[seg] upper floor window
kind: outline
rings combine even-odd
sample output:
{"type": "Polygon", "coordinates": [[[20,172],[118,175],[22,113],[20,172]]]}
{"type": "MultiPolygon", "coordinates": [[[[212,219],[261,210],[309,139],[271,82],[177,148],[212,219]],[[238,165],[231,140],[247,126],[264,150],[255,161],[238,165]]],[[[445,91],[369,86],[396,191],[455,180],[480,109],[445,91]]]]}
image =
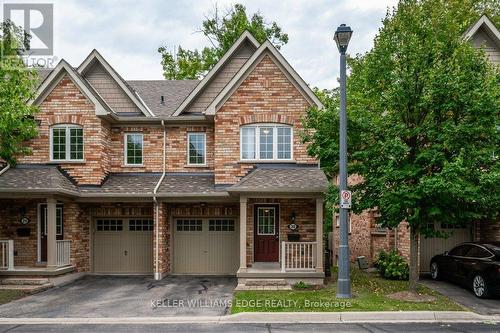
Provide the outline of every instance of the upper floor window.
{"type": "Polygon", "coordinates": [[[83,129],[81,126],[69,124],[65,124],[63,125],[56,125],[50,128],[50,153],[52,161],[83,161],[84,150],[83,135],[83,129]]]}
{"type": "Polygon", "coordinates": [[[291,126],[278,124],[260,124],[258,125],[248,125],[241,127],[240,136],[240,156],[241,160],[292,160],[292,153],[293,131],[291,126]]]}
{"type": "Polygon", "coordinates": [[[125,164],[135,166],[143,164],[143,133],[125,133],[125,164]]]}
{"type": "Polygon", "coordinates": [[[203,132],[192,132],[188,134],[188,165],[206,165],[206,134],[203,132]]]}

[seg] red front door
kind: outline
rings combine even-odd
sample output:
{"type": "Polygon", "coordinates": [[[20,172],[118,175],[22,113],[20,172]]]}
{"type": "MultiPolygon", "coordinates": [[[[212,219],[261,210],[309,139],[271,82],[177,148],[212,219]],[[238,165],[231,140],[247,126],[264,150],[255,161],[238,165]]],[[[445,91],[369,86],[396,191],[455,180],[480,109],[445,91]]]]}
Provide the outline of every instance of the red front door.
{"type": "Polygon", "coordinates": [[[254,210],[254,250],[255,248],[254,259],[255,262],[279,262],[279,205],[255,205],[254,210]]]}
{"type": "MultiPolygon", "coordinates": [[[[40,262],[47,262],[47,223],[46,225],[47,217],[47,205],[40,205],[40,262]]],[[[56,210],[56,240],[63,240],[63,222],[62,205],[57,205],[56,210]]]]}

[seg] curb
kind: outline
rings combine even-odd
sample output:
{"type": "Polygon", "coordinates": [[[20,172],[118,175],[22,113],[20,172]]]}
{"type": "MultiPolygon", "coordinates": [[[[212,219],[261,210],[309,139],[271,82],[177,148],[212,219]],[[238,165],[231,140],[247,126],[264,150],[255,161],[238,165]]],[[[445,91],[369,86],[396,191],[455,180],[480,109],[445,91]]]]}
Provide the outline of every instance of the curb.
{"type": "Polygon", "coordinates": [[[416,322],[435,323],[448,322],[485,322],[500,323],[500,316],[486,316],[464,311],[450,312],[417,311],[413,312],[339,312],[333,313],[311,312],[302,312],[264,313],[260,312],[248,313],[241,313],[224,316],[206,316],[198,317],[188,316],[152,317],[78,318],[74,317],[66,318],[0,318],[0,324],[18,325],[27,324],[144,324],[200,323],[223,324],[256,323],[266,324],[271,323],[333,323],[381,323],[388,322],[393,323],[416,322]]]}

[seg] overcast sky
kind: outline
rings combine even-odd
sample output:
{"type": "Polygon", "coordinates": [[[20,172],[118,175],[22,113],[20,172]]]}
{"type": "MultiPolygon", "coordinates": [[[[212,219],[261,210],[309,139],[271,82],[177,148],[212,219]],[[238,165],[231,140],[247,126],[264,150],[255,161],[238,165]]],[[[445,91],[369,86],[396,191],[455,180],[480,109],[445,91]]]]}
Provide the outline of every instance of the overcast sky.
{"type": "MultiPolygon", "coordinates": [[[[54,56],[65,59],[74,66],[78,66],[91,50],[96,48],[125,79],[162,79],[162,71],[157,49],[161,44],[171,48],[180,45],[188,49],[201,48],[208,45],[206,38],[196,31],[206,15],[213,11],[215,1],[195,0],[138,0],[132,1],[100,0],[54,0],[54,56]]],[[[309,85],[325,88],[331,88],[337,85],[338,69],[338,53],[332,37],[334,31],[339,24],[345,23],[351,26],[354,32],[348,51],[353,54],[368,51],[372,46],[374,37],[389,6],[393,6],[397,2],[393,0],[260,0],[239,0],[246,6],[248,15],[260,10],[267,21],[276,21],[289,36],[289,43],[281,49],[284,56],[309,85]]],[[[219,8],[227,8],[236,1],[218,0],[219,8]]],[[[0,2],[26,2],[11,0],[0,0],[0,2]]],[[[25,1],[50,3],[50,0],[40,1],[25,1]]]]}

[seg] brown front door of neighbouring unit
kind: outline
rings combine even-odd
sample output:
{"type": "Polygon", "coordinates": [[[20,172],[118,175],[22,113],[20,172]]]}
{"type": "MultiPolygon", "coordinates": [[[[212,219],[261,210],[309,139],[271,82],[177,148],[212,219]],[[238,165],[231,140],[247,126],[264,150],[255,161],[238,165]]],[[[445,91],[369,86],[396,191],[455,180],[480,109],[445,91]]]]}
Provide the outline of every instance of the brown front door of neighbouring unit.
{"type": "MultiPolygon", "coordinates": [[[[40,205],[40,262],[47,262],[47,205],[40,205]]],[[[62,205],[56,205],[56,240],[63,240],[63,209],[62,205]]]]}
{"type": "Polygon", "coordinates": [[[279,262],[279,205],[256,205],[254,209],[255,250],[254,257],[254,262],[279,262]]]}

